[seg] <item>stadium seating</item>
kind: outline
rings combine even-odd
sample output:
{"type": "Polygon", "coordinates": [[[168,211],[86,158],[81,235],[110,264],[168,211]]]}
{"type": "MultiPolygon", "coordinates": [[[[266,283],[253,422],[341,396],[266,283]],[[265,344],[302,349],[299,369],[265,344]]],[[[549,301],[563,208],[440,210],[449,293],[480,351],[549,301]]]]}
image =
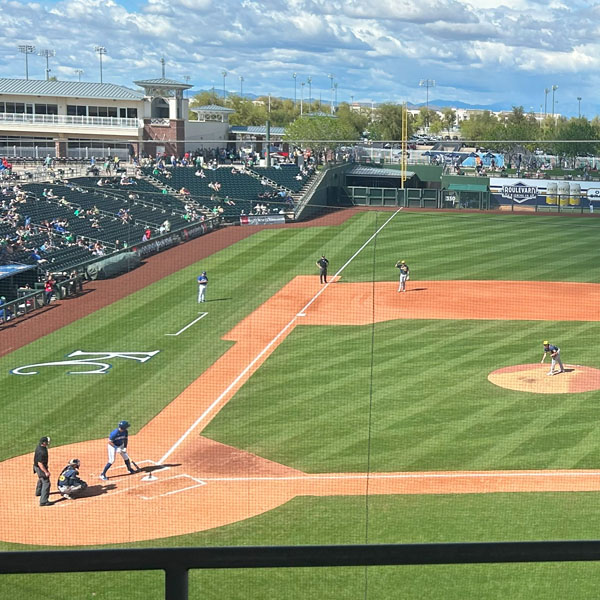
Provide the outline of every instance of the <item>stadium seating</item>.
{"type": "Polygon", "coordinates": [[[301,180],[296,179],[301,170],[294,164],[284,165],[279,168],[271,167],[253,167],[252,170],[262,177],[263,176],[292,191],[298,194],[309,178],[304,176],[301,180]]]}
{"type": "Polygon", "coordinates": [[[192,199],[210,210],[216,207],[221,207],[223,211],[220,215],[229,220],[239,219],[240,214],[251,214],[255,205],[259,202],[267,206],[268,212],[273,213],[279,212],[283,204],[273,200],[266,201],[258,196],[266,191],[274,192],[276,188],[262,185],[259,179],[250,175],[241,173],[232,173],[232,166],[215,169],[204,169],[205,178],[195,176],[195,167],[180,167],[169,169],[171,177],[167,178],[164,174],[152,175],[152,168],[144,171],[147,175],[155,178],[164,185],[177,190],[185,188],[189,191],[192,199]],[[216,191],[209,187],[210,182],[221,184],[220,190],[216,191]],[[226,204],[227,197],[236,204],[226,204]],[[211,196],[216,198],[211,201],[211,196]]]}

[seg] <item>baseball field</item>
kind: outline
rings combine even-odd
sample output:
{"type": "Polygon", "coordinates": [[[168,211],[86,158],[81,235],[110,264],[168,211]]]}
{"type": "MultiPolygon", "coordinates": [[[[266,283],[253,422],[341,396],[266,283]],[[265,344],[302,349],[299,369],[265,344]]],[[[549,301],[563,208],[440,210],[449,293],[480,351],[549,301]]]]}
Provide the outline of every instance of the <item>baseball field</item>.
{"type": "MultiPolygon", "coordinates": [[[[266,228],[164,277],[158,271],[155,282],[24,346],[0,350],[1,427],[0,464],[3,498],[0,513],[0,548],[7,550],[108,547],[148,547],[600,539],[600,427],[596,418],[600,392],[600,359],[594,345],[600,334],[600,275],[597,258],[600,220],[584,218],[397,211],[357,213],[336,226],[266,228]],[[81,476],[90,484],[85,496],[69,501],[52,494],[55,506],[40,508],[34,495],[36,479],[31,471],[32,453],[41,435],[51,435],[50,464],[53,479],[70,458],[81,458],[81,476]],[[106,437],[122,418],[131,422],[129,452],[143,472],[129,476],[118,456],[106,482],[97,479],[106,462],[106,437]],[[559,346],[567,372],[548,377],[549,359],[542,366],[543,339],[559,346]],[[398,293],[396,261],[404,259],[412,270],[406,293],[398,293]],[[330,260],[330,284],[320,285],[315,261],[323,253],[330,260]],[[203,269],[208,273],[207,303],[197,304],[196,278],[203,269]]],[[[565,564],[193,572],[190,598],[588,598],[597,595],[597,565],[565,564]]],[[[8,576],[0,577],[0,598],[162,599],[162,573],[138,573],[8,576]]],[[[188,246],[207,244],[211,234],[188,246]]]]}

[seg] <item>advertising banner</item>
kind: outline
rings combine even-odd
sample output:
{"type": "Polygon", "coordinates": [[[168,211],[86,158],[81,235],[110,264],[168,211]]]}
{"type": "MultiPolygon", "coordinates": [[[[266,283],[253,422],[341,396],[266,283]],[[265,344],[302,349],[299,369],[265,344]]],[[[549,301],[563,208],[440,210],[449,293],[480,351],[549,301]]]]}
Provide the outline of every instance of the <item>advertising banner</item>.
{"type": "Polygon", "coordinates": [[[262,225],[277,224],[281,224],[285,223],[285,215],[245,215],[240,217],[240,225],[262,225]]]}

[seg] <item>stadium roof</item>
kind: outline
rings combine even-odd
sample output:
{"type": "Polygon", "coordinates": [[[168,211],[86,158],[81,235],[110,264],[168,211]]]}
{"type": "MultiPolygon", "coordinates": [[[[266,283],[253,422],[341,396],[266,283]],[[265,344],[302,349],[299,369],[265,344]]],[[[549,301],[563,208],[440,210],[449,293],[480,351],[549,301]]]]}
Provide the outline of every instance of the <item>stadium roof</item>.
{"type": "MultiPolygon", "coordinates": [[[[354,165],[345,175],[368,177],[393,178],[400,178],[402,175],[402,170],[373,167],[361,165],[354,165]]],[[[407,178],[411,178],[415,173],[411,171],[406,171],[405,174],[407,178]]]]}
{"type": "MultiPolygon", "coordinates": [[[[266,135],[266,126],[232,126],[230,129],[232,133],[246,133],[251,134],[266,135]]],[[[281,127],[273,126],[270,128],[270,132],[275,135],[283,135],[285,132],[285,128],[281,127]]]]}
{"type": "Polygon", "coordinates": [[[126,87],[110,83],[81,82],[69,81],[10,79],[0,77],[0,95],[7,95],[11,94],[18,95],[60,97],[106,99],[123,100],[141,100],[145,97],[143,93],[126,87]]]}
{"type": "Polygon", "coordinates": [[[154,79],[134,81],[135,84],[144,87],[162,87],[174,89],[189,89],[193,87],[192,85],[176,81],[176,80],[165,78],[158,78],[154,79]]]}
{"type": "Polygon", "coordinates": [[[221,112],[232,113],[236,110],[213,104],[208,105],[197,106],[190,107],[190,111],[191,110],[195,112],[199,111],[206,112],[221,112]]]}
{"type": "Polygon", "coordinates": [[[453,191],[460,191],[483,192],[488,192],[488,186],[484,184],[451,183],[448,187],[448,190],[453,191]]]}

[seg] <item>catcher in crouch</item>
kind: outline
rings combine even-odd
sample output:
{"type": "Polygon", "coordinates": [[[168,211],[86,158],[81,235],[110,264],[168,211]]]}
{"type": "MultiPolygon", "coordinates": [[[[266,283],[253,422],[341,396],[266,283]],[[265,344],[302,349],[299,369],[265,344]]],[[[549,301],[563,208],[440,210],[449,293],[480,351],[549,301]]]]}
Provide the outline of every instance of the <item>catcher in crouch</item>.
{"type": "Polygon", "coordinates": [[[63,469],[58,477],[57,486],[59,491],[65,499],[69,500],[72,499],[71,494],[85,490],[88,486],[87,483],[79,478],[80,459],[72,459],[63,469]]]}

